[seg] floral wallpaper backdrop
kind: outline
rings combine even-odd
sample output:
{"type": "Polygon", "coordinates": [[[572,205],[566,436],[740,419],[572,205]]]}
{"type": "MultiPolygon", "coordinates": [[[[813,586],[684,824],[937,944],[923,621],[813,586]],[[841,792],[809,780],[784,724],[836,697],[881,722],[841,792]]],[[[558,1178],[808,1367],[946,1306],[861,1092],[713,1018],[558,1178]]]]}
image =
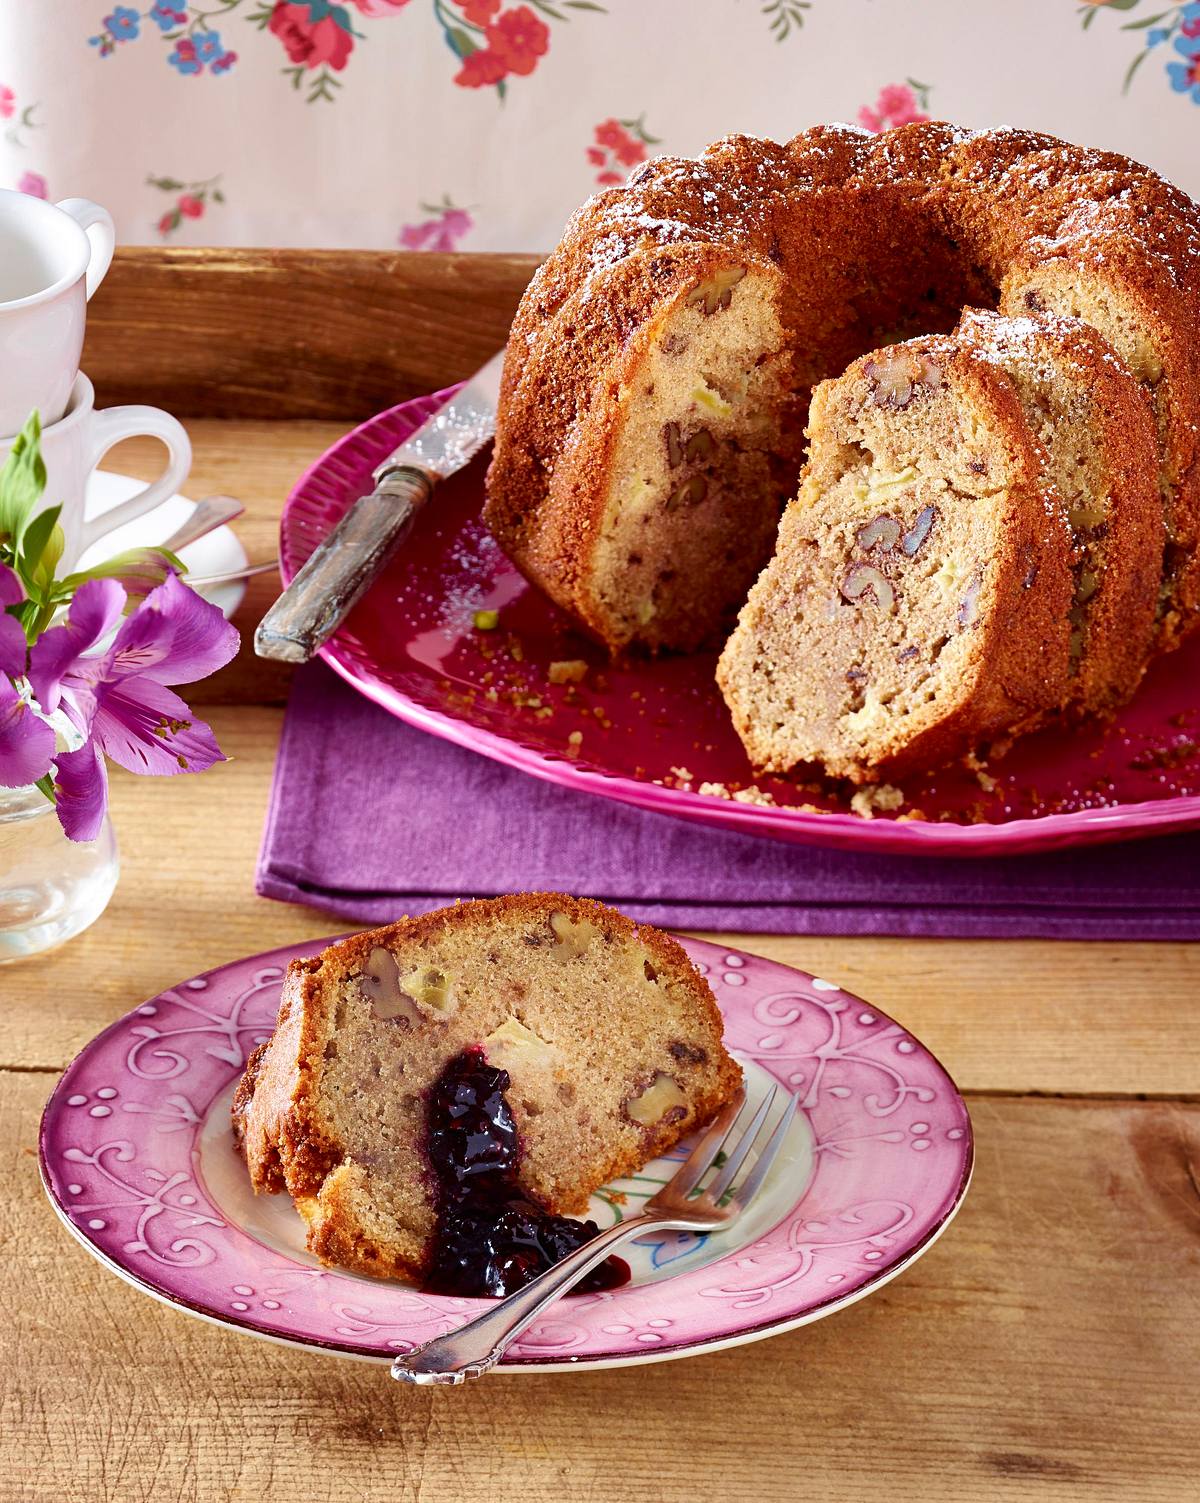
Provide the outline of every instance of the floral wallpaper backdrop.
{"type": "Polygon", "coordinates": [[[1162,0],[195,0],[53,0],[0,0],[0,185],[53,198],[84,194],[109,206],[124,242],[542,251],[554,244],[569,213],[582,199],[660,151],[690,155],[721,135],[741,130],[783,138],[812,123],[847,119],[874,131],[935,115],[973,126],[1023,124],[1137,156],[1200,197],[1200,2],[1164,5],[1162,0]]]}

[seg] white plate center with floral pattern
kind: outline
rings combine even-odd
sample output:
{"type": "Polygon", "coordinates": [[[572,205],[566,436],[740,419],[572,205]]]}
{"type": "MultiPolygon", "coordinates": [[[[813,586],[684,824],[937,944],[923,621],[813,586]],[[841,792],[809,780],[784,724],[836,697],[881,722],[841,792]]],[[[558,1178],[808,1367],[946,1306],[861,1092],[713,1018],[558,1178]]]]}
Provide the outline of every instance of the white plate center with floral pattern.
{"type": "MultiPolygon", "coordinates": [[[[727,1043],[744,1067],[749,1095],[757,1102],[774,1082],[800,1096],[802,1110],[766,1189],[737,1227],[708,1237],[647,1235],[623,1250],[632,1280],[618,1289],[566,1298],[521,1337],[504,1359],[509,1369],[547,1370],[659,1360],[744,1342],[807,1323],[862,1297],[907,1267],[945,1228],[965,1194],[973,1156],[970,1123],[963,1101],[939,1062],[899,1024],[832,984],[763,959],[688,938],[684,946],[711,983],[725,1019],[727,1043]]],[[[304,1249],[300,1220],[285,1197],[255,1197],[230,1139],[229,1103],[246,1057],[272,1029],[286,963],[322,947],[315,941],[240,961],[182,983],[128,1013],[91,1043],[69,1067],[46,1105],[40,1143],[42,1175],[54,1207],[73,1234],[105,1265],[139,1288],[189,1313],[263,1337],[383,1361],[470,1319],[484,1302],[443,1296],[322,1266],[304,1249]]],[[[684,1147],[596,1195],[591,1213],[602,1226],[631,1213],[672,1173],[684,1147]]]]}

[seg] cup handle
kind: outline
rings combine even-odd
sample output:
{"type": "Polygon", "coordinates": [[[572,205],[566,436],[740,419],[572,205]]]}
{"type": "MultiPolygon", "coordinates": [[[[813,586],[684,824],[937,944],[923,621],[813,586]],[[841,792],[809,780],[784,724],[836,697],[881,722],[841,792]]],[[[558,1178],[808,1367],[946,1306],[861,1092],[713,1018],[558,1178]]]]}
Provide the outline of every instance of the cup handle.
{"type": "Polygon", "coordinates": [[[71,216],[85,232],[91,244],[91,253],[86,272],[86,297],[89,301],[109,269],[115,246],[115,232],[113,220],[107,210],[90,200],[76,197],[59,201],[56,206],[71,216]]]}
{"type": "Polygon", "coordinates": [[[101,537],[152,510],[178,491],[189,473],[192,455],[190,441],[184,427],[168,413],[150,406],[128,405],[98,411],[93,416],[92,447],[88,468],[89,475],[108,450],[123,438],[149,436],[159,438],[169,451],[168,464],[159,478],[118,506],[88,521],[84,524],[81,552],[89,548],[101,537]]]}

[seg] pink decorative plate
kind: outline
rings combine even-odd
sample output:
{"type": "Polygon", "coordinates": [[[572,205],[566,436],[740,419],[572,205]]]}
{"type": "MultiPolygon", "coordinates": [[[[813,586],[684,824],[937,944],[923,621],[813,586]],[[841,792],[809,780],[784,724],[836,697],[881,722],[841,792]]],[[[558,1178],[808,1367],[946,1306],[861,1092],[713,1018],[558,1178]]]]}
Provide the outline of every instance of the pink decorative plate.
{"type": "MultiPolygon", "coordinates": [[[[806,973],[698,941],[684,940],[690,955],[708,975],[726,1018],[726,1040],[742,1064],[752,1100],[780,1080],[804,1105],[772,1175],[746,1218],[720,1236],[659,1235],[621,1249],[633,1269],[632,1283],[615,1291],[568,1298],[509,1351],[504,1366],[532,1370],[653,1361],[744,1342],[808,1323],[868,1294],[911,1264],[945,1228],[965,1194],[972,1163],[971,1127],[965,1105],[944,1069],[920,1043],[876,1009],[806,973]]],[[[300,1220],[285,1196],[255,1197],[231,1141],[228,1106],[246,1057],[273,1027],[286,963],[323,947],[319,940],[243,960],[182,983],[126,1015],[95,1039],[67,1069],[44,1110],[40,1142],[42,1180],[61,1219],[90,1252],[124,1279],[178,1309],[271,1339],[381,1361],[467,1321],[483,1302],[422,1294],[416,1289],[321,1267],[303,1248],[300,1220]]],[[[604,1226],[646,1197],[674,1170],[662,1159],[595,1196],[591,1212],[604,1226]]]]}
{"type": "MultiPolygon", "coordinates": [[[[323,652],[326,661],[358,690],[403,720],[538,777],[656,811],[787,840],[867,850],[956,855],[1011,854],[1200,826],[1200,639],[1155,665],[1131,706],[1111,726],[1053,729],[1020,741],[1006,758],[979,775],[959,768],[905,781],[905,804],[868,820],[851,810],[844,795],[789,779],[754,776],[713,683],[713,654],[609,666],[602,651],[573,631],[566,617],[516,572],[481,524],[484,464],[479,461],[442,488],[391,566],[323,652]],[[550,683],[550,664],[583,659],[590,667],[582,683],[550,683]],[[499,611],[499,629],[474,630],[473,615],[480,608],[499,611]]],[[[288,581],[352,500],[369,488],[371,469],[452,393],[444,392],[385,411],[344,437],[304,474],[289,499],[281,523],[282,569],[288,581]]]]}

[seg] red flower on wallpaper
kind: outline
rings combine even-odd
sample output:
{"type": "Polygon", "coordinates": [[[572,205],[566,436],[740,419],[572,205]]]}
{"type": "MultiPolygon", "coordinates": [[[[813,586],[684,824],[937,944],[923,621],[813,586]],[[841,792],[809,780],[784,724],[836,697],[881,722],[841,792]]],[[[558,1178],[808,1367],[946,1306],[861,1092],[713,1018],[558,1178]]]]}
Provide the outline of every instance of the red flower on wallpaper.
{"type": "Polygon", "coordinates": [[[474,88],[491,86],[500,84],[508,74],[503,63],[497,55],[486,49],[480,49],[470,54],[464,59],[462,68],[452,81],[461,86],[474,88]]]}
{"type": "Polygon", "coordinates": [[[314,22],[308,5],[287,0],[277,0],[269,20],[268,29],[281,40],[291,62],[311,70],[325,65],[339,72],[344,68],[353,48],[354,38],[329,14],[314,22]]]}
{"type": "Polygon", "coordinates": [[[537,59],[548,52],[550,34],[549,29],[527,5],[504,11],[486,28],[485,34],[489,48],[505,65],[508,72],[520,76],[527,76],[535,70],[537,59]]]}
{"type": "Polygon", "coordinates": [[[441,24],[446,43],[461,65],[453,80],[458,86],[468,88],[495,87],[501,99],[505,97],[508,79],[529,76],[549,50],[551,30],[538,12],[560,22],[571,19],[566,10],[604,11],[595,0],[562,0],[563,10],[545,0],[503,8],[503,0],[435,0],[435,12],[441,24]]]}
{"type": "Polygon", "coordinates": [[[594,145],[588,147],[586,153],[588,161],[599,169],[596,180],[599,185],[605,186],[623,183],[627,174],[617,168],[629,168],[645,160],[648,146],[660,144],[660,140],[646,132],[643,115],[634,120],[621,121],[613,118],[596,125],[594,132],[594,145]]]}

